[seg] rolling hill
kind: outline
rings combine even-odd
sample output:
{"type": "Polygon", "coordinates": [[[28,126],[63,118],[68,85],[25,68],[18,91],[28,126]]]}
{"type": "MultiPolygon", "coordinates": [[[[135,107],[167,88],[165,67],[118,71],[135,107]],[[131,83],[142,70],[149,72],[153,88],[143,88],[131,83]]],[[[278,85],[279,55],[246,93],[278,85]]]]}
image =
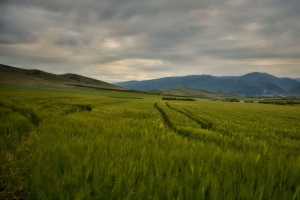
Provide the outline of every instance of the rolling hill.
{"type": "Polygon", "coordinates": [[[34,69],[32,70],[18,68],[1,64],[0,65],[0,83],[12,84],[29,85],[51,86],[70,87],[78,86],[83,87],[87,87],[103,89],[122,90],[127,90],[118,86],[94,79],[75,74],[68,74],[58,75],[34,69]]]}
{"type": "Polygon", "coordinates": [[[120,89],[122,88],[113,85],[106,82],[95,79],[94,79],[87,77],[75,74],[72,74],[68,73],[66,74],[60,75],[60,76],[68,79],[71,80],[78,82],[81,84],[88,86],[90,85],[93,86],[103,88],[112,88],[116,89],[116,88],[120,89]]]}
{"type": "Polygon", "coordinates": [[[192,97],[211,98],[244,98],[247,96],[245,95],[239,95],[217,91],[213,91],[202,89],[195,89],[182,86],[178,86],[180,87],[177,87],[169,89],[161,89],[150,91],[157,94],[166,95],[172,95],[181,96],[192,97]]]}
{"type": "Polygon", "coordinates": [[[175,88],[181,86],[197,89],[203,89],[208,90],[219,91],[229,93],[249,95],[253,96],[270,95],[298,95],[293,91],[299,82],[295,80],[287,78],[279,78],[266,73],[253,72],[242,76],[236,76],[218,77],[207,75],[193,75],[178,77],[168,77],[150,80],[140,81],[132,81],[116,83],[115,84],[121,87],[136,90],[141,90],[145,91],[163,89],[168,89],[175,88]]]}

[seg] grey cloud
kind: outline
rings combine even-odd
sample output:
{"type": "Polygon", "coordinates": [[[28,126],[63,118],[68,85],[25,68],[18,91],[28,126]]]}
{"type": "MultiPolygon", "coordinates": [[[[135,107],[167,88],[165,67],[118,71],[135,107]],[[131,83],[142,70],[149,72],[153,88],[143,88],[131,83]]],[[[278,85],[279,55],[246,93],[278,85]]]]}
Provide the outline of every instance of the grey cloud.
{"type": "Polygon", "coordinates": [[[35,38],[34,36],[30,34],[30,32],[20,29],[12,24],[9,24],[5,22],[1,21],[1,18],[0,21],[0,31],[1,29],[0,38],[0,44],[11,44],[28,42],[32,42],[36,39],[35,38]]]}
{"type": "Polygon", "coordinates": [[[34,41],[34,37],[30,32],[30,31],[23,28],[15,19],[10,17],[9,15],[9,11],[7,9],[5,5],[0,8],[1,17],[0,20],[0,44],[13,44],[17,43],[30,42],[34,41]]]}
{"type": "MultiPolygon", "coordinates": [[[[196,69],[198,65],[203,67],[198,70],[216,72],[214,68],[222,65],[206,62],[207,58],[223,61],[228,71],[246,72],[249,68],[249,60],[280,59],[294,59],[299,60],[300,50],[300,2],[296,0],[269,0],[265,1],[255,0],[188,0],[184,1],[162,0],[100,0],[88,0],[84,1],[76,0],[54,0],[50,1],[30,0],[2,0],[0,11],[5,14],[0,17],[0,52],[3,59],[5,55],[5,64],[16,63],[16,57],[19,63],[25,62],[35,65],[56,63],[62,65],[67,73],[69,66],[76,65],[76,69],[81,70],[80,66],[85,67],[98,64],[107,74],[110,69],[104,68],[115,62],[130,59],[160,60],[165,65],[165,69],[172,69],[172,73],[181,71],[180,67],[184,66],[190,69],[196,69]],[[48,49],[41,55],[36,54],[44,46],[48,49]],[[230,64],[235,61],[242,62],[239,66],[230,64]],[[205,69],[202,63],[209,63],[205,69]],[[25,53],[24,49],[30,51],[25,53]]],[[[133,67],[140,73],[149,73],[149,77],[155,77],[155,72],[162,75],[161,65],[156,65],[145,67],[134,65],[133,67]]],[[[295,74],[294,64],[291,68],[291,73],[295,74]]],[[[220,72],[225,68],[219,68],[220,72]]]]}

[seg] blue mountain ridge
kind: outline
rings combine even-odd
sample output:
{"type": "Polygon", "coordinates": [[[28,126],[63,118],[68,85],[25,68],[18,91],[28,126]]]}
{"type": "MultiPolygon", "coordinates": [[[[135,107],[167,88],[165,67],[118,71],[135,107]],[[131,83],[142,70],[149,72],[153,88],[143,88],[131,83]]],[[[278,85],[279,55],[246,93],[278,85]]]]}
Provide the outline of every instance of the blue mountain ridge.
{"type": "Polygon", "coordinates": [[[208,75],[192,75],[177,77],[167,77],[149,80],[139,81],[130,81],[115,83],[114,84],[118,86],[134,90],[150,91],[160,89],[168,89],[176,87],[183,86],[196,89],[203,89],[216,91],[227,92],[235,94],[242,94],[254,96],[267,95],[300,95],[300,86],[298,81],[290,78],[279,78],[275,76],[265,73],[256,72],[252,72],[241,76],[229,76],[219,77],[208,75]]]}

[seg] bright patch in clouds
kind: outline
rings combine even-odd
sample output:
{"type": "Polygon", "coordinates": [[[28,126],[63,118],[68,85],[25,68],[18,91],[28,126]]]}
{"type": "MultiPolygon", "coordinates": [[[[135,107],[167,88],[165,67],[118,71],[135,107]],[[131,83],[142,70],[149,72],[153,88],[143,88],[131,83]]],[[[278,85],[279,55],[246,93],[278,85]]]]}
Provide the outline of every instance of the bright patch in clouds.
{"type": "Polygon", "coordinates": [[[120,44],[115,41],[112,39],[105,39],[104,45],[106,46],[104,47],[111,48],[116,48],[120,47],[120,44]]]}

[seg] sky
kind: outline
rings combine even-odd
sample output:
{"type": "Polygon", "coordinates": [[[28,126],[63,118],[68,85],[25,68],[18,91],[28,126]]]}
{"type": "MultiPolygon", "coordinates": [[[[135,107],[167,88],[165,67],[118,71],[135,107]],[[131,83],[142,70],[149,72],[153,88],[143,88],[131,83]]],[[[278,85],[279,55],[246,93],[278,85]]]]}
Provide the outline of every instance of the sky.
{"type": "Polygon", "coordinates": [[[294,0],[83,0],[0,0],[0,63],[26,69],[38,69],[57,74],[74,73],[109,82],[116,82],[130,80],[143,80],[171,76],[180,76],[196,74],[207,74],[217,76],[232,76],[241,75],[252,72],[265,72],[280,77],[300,78],[300,0],[294,0]]]}

